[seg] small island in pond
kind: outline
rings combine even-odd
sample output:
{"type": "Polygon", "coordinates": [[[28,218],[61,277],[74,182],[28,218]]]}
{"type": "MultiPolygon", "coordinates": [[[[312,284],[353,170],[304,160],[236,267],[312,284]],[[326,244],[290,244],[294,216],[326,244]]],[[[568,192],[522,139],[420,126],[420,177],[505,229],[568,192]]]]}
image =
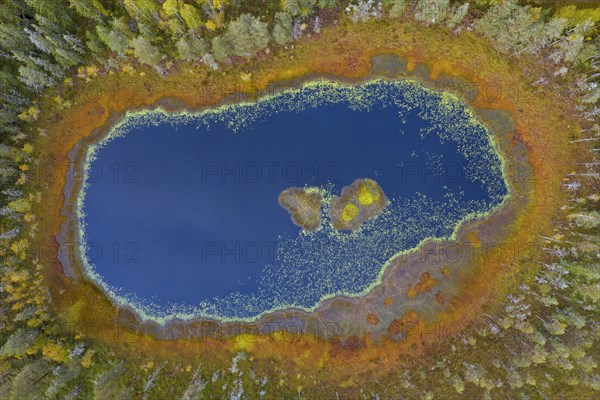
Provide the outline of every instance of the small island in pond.
{"type": "Polygon", "coordinates": [[[322,195],[316,189],[294,187],[283,190],[278,197],[279,204],[291,214],[292,221],[306,231],[314,231],[320,226],[321,218],[321,213],[322,195]]]}
{"type": "Polygon", "coordinates": [[[352,184],[343,188],[341,196],[333,198],[330,213],[333,226],[339,230],[354,230],[360,227],[367,219],[372,218],[380,214],[387,205],[387,200],[380,186],[372,179],[365,178],[355,180],[352,184]]]}

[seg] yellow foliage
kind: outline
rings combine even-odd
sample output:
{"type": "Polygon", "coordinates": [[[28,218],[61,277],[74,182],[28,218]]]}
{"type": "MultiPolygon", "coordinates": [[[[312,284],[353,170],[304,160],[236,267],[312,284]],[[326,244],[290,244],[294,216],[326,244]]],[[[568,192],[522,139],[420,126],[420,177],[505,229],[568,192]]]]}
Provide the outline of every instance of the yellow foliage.
{"type": "Polygon", "coordinates": [[[130,65],[125,65],[122,67],[122,71],[131,75],[135,72],[133,67],[130,65]]]}
{"type": "Polygon", "coordinates": [[[37,120],[40,111],[37,107],[33,106],[31,106],[28,110],[23,112],[18,115],[18,118],[25,121],[33,121],[37,120]]]}
{"type": "Polygon", "coordinates": [[[517,327],[518,330],[526,334],[531,334],[534,332],[534,328],[531,324],[527,323],[522,323],[524,324],[519,324],[517,327]]]}
{"type": "Polygon", "coordinates": [[[173,16],[177,14],[177,0],[167,0],[163,3],[163,7],[162,5],[164,11],[167,16],[173,16]]]}
{"type": "Polygon", "coordinates": [[[30,143],[25,143],[22,149],[25,153],[29,154],[33,152],[33,148],[34,148],[32,144],[30,143]]]}
{"type": "Polygon", "coordinates": [[[357,198],[359,203],[364,206],[368,206],[378,200],[379,195],[376,191],[371,189],[367,185],[363,184],[359,188],[357,192],[357,198]]]}
{"type": "Polygon", "coordinates": [[[90,349],[88,349],[84,355],[81,361],[81,365],[85,368],[89,368],[92,364],[92,358],[94,354],[94,350],[90,349]]]}
{"type": "Polygon", "coordinates": [[[96,76],[98,71],[98,67],[97,67],[93,65],[91,66],[87,66],[86,69],[86,74],[91,77],[92,77],[96,76]]]}
{"type": "Polygon", "coordinates": [[[234,350],[251,351],[254,346],[254,345],[258,339],[259,338],[255,335],[251,334],[242,334],[235,337],[234,350]]]}
{"type": "Polygon", "coordinates": [[[42,352],[43,356],[51,360],[56,362],[63,363],[67,361],[68,355],[67,351],[59,344],[50,342],[46,342],[42,348],[42,352]]]}
{"type": "Polygon", "coordinates": [[[347,203],[342,212],[342,219],[345,221],[350,221],[355,218],[359,211],[358,207],[355,204],[351,203],[347,203]]]}
{"type": "Polygon", "coordinates": [[[211,3],[214,9],[221,9],[226,5],[228,4],[228,0],[212,0],[211,3]]]}
{"type": "Polygon", "coordinates": [[[28,247],[28,243],[25,239],[21,239],[11,244],[11,249],[15,255],[17,255],[21,260],[25,260],[26,256],[26,251],[28,247]]]}
{"type": "Polygon", "coordinates": [[[9,202],[8,207],[18,213],[23,213],[27,212],[31,210],[31,205],[28,200],[21,198],[20,198],[13,201],[9,202]]]}
{"type": "Polygon", "coordinates": [[[37,318],[32,318],[28,320],[27,325],[29,327],[33,328],[37,328],[41,325],[43,321],[41,319],[37,318]]]}
{"type": "Polygon", "coordinates": [[[212,20],[214,23],[217,29],[223,27],[224,23],[224,15],[223,11],[212,16],[212,20]]]}
{"type": "Polygon", "coordinates": [[[205,27],[210,31],[215,31],[217,28],[217,24],[211,19],[212,20],[208,20],[205,24],[205,27]]]}
{"type": "Polygon", "coordinates": [[[539,7],[533,7],[528,10],[530,14],[533,18],[537,20],[540,18],[541,12],[542,9],[539,7]]]}
{"type": "Polygon", "coordinates": [[[17,186],[21,186],[25,184],[28,180],[27,175],[24,173],[22,171],[17,180],[16,183],[17,186]]]}
{"type": "Polygon", "coordinates": [[[572,24],[582,23],[588,20],[591,20],[592,24],[596,23],[600,21],[600,7],[592,8],[582,8],[578,9],[575,5],[570,5],[560,8],[556,16],[559,18],[564,18],[568,20],[572,24]]]}
{"type": "Polygon", "coordinates": [[[180,13],[181,17],[183,18],[187,26],[192,30],[197,29],[202,25],[200,14],[197,9],[193,5],[189,4],[184,4],[181,6],[180,13]]]}
{"type": "Polygon", "coordinates": [[[16,283],[28,281],[29,275],[26,271],[20,270],[22,271],[11,271],[8,276],[8,280],[12,283],[16,283]]]}

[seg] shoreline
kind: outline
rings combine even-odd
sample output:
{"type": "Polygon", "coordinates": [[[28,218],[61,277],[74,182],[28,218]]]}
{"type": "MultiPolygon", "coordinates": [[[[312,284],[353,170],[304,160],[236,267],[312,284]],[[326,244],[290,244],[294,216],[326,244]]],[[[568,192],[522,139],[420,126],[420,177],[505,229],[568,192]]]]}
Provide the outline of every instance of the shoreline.
{"type": "MultiPolygon", "coordinates": [[[[509,132],[492,132],[473,107],[455,94],[450,95],[459,100],[465,111],[473,113],[478,121],[488,129],[490,145],[502,165],[502,176],[508,191],[501,202],[484,213],[469,214],[456,222],[451,236],[439,238],[426,237],[415,246],[397,253],[381,266],[377,279],[362,291],[356,294],[338,293],[323,296],[317,304],[309,308],[285,305],[266,310],[253,317],[226,318],[192,313],[186,314],[172,314],[166,317],[151,315],[135,304],[114,293],[95,273],[84,266],[84,272],[78,275],[102,290],[105,294],[116,306],[132,313],[139,323],[157,325],[164,328],[170,325],[193,324],[212,322],[224,325],[233,324],[264,324],[267,320],[279,318],[283,315],[293,314],[308,317],[330,307],[338,300],[359,299],[369,294],[385,280],[385,274],[393,274],[387,270],[398,262],[399,258],[416,254],[428,244],[455,242],[461,230],[467,230],[466,224],[477,225],[483,223],[490,215],[503,208],[512,195],[512,185],[507,178],[505,155],[500,152],[497,141],[498,137],[509,132]]],[[[76,165],[81,164],[79,174],[85,182],[81,169],[85,169],[94,148],[101,143],[111,139],[110,135],[130,118],[153,113],[168,118],[174,114],[176,119],[186,120],[204,112],[217,113],[220,109],[234,106],[254,104],[255,99],[250,100],[234,101],[244,96],[240,93],[231,95],[233,101],[226,99],[218,105],[201,107],[197,110],[186,107],[168,106],[172,99],[160,99],[152,105],[134,109],[112,116],[111,122],[99,128],[89,137],[82,140],[86,144],[79,150],[72,149],[71,162],[76,165]],[[80,153],[75,157],[73,151],[80,153]]],[[[308,85],[330,84],[354,87],[386,78],[370,75],[356,79],[331,79],[331,76],[321,77],[307,77],[281,85],[276,83],[278,90],[258,98],[265,101],[276,94],[308,85]]],[[[405,77],[398,80],[421,86],[426,92],[437,92],[416,78],[405,77]]],[[[71,187],[68,198],[77,193],[75,210],[81,206],[81,196],[84,188],[71,187]]],[[[76,262],[80,263],[82,244],[80,240],[76,240],[79,246],[76,262]]],[[[61,227],[61,232],[67,230],[65,221],[61,227]]],[[[82,237],[82,229],[78,228],[78,237],[82,237]]],[[[77,220],[82,219],[79,210],[77,220]]],[[[66,239],[65,234],[60,239],[66,239]]],[[[69,265],[68,270],[73,270],[69,265]]]]}

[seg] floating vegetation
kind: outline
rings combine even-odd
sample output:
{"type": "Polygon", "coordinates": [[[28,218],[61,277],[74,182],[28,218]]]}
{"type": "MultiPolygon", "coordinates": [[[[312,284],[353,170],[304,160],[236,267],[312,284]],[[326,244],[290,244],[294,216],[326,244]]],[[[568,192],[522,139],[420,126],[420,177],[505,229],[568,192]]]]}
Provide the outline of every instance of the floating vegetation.
{"type": "MultiPolygon", "coordinates": [[[[276,310],[294,308],[313,310],[324,300],[338,295],[362,296],[378,284],[389,261],[398,255],[416,249],[422,242],[432,238],[451,239],[462,222],[483,217],[503,203],[509,194],[504,175],[504,162],[487,130],[461,100],[449,93],[432,91],[412,80],[385,80],[377,79],[355,86],[326,81],[311,82],[298,89],[288,90],[251,102],[228,104],[194,113],[190,112],[170,113],[159,108],[129,113],[110,132],[103,140],[88,149],[84,171],[86,182],[78,196],[79,234],[82,254],[86,254],[85,190],[90,166],[102,146],[135,128],[165,124],[192,124],[205,129],[217,124],[223,124],[237,133],[257,122],[279,113],[297,112],[330,104],[344,104],[354,111],[367,111],[379,107],[394,107],[404,123],[409,112],[415,111],[428,124],[417,132],[402,133],[416,136],[415,140],[433,136],[441,143],[453,141],[464,160],[464,174],[469,181],[479,183],[486,193],[485,199],[467,199],[464,193],[447,189],[442,198],[437,199],[418,193],[409,198],[386,198],[375,181],[358,179],[337,198],[330,187],[313,188],[309,207],[300,208],[297,197],[294,211],[303,210],[293,221],[309,228],[295,237],[282,236],[277,244],[275,262],[264,265],[258,292],[251,293],[234,292],[227,296],[210,298],[197,304],[158,304],[106,284],[93,264],[83,257],[85,272],[118,303],[132,306],[143,318],[164,322],[174,317],[185,319],[208,317],[226,321],[250,321],[276,310]],[[315,213],[318,197],[322,198],[323,217],[317,221],[315,213]]],[[[283,194],[284,202],[292,210],[292,197],[300,193],[295,189],[283,194]]]]}

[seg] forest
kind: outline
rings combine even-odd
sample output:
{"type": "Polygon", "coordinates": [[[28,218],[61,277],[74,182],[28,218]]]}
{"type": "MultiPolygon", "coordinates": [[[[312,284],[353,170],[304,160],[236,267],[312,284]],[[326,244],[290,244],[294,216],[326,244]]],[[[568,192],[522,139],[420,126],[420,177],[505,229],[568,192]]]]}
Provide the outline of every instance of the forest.
{"type": "Polygon", "coordinates": [[[479,399],[590,399],[599,395],[600,286],[600,122],[600,38],[599,34],[600,8],[592,3],[492,0],[288,0],[3,0],[0,6],[0,388],[0,399],[205,399],[336,398],[378,399],[397,398],[420,399],[468,398],[479,399]],[[38,140],[47,134],[39,122],[44,103],[64,112],[75,106],[72,91],[84,92],[89,83],[117,73],[146,73],[167,80],[186,64],[207,70],[211,74],[221,74],[240,65],[258,63],[303,41],[311,40],[332,25],[372,23],[386,24],[395,19],[419,29],[441,31],[458,41],[463,34],[480,36],[508,61],[526,59],[541,65],[546,74],[530,78],[532,90],[540,86],[560,93],[571,103],[582,128],[579,137],[572,140],[572,146],[582,146],[581,157],[562,183],[568,198],[547,237],[542,238],[544,257],[533,261],[535,273],[504,299],[501,307],[485,315],[477,327],[438,344],[422,358],[407,358],[386,382],[367,382],[358,392],[343,398],[344,387],[327,388],[315,382],[315,388],[328,395],[317,395],[280,366],[267,364],[257,368],[255,359],[243,351],[232,352],[225,363],[176,364],[154,360],[150,355],[126,360],[105,345],[59,328],[54,321],[52,299],[44,281],[44,261],[36,251],[37,230],[41,222],[36,214],[45,186],[37,160],[38,140]]]}

